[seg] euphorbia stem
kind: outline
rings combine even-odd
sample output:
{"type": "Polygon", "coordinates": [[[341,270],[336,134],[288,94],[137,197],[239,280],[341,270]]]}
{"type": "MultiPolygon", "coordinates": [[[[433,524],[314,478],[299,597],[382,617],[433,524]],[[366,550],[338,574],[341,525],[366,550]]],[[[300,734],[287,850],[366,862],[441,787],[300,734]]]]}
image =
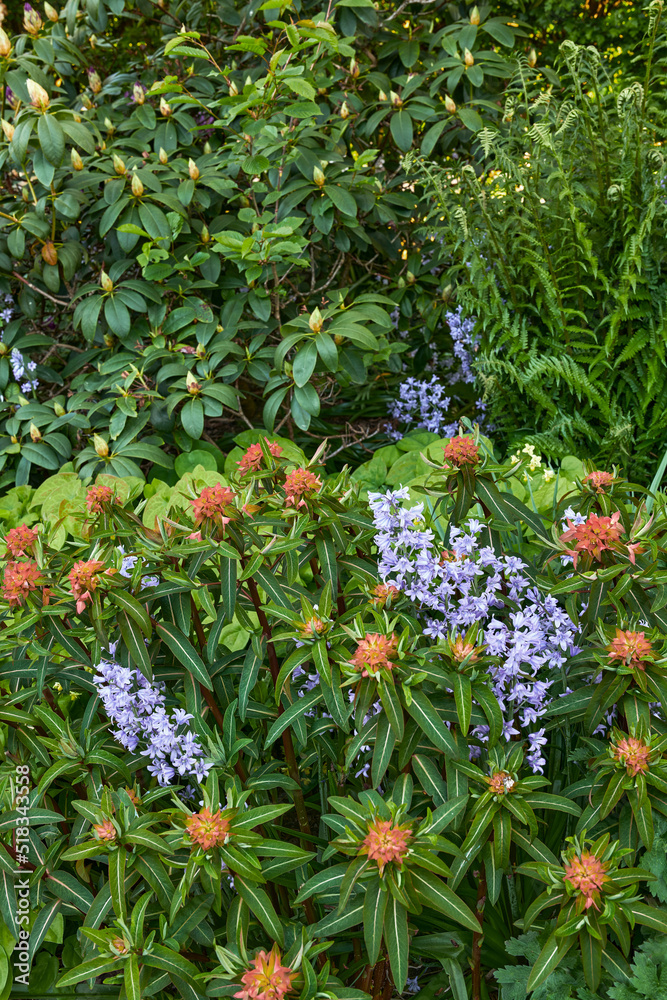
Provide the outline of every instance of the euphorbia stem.
{"type": "Polygon", "coordinates": [[[480,931],[473,933],[472,948],[472,1000],[481,1000],[481,947],[483,935],[482,927],[484,916],[484,905],[486,900],[487,888],[486,880],[484,872],[479,872],[479,878],[477,896],[476,916],[480,926],[480,931]]]}

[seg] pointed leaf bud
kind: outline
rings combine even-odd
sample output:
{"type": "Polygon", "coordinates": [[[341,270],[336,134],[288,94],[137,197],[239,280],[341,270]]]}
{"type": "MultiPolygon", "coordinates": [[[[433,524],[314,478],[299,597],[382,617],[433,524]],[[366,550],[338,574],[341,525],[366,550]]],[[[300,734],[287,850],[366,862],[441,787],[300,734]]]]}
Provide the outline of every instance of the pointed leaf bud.
{"type": "Polygon", "coordinates": [[[141,197],[144,192],[144,186],[139,176],[135,173],[133,173],[131,184],[131,188],[132,194],[136,197],[141,197]]]}
{"type": "Polygon", "coordinates": [[[480,23],[481,18],[480,17],[480,13],[478,7],[474,6],[470,13],[470,21],[471,25],[478,26],[480,23]]]}
{"type": "Polygon", "coordinates": [[[119,175],[122,176],[126,174],[126,167],[123,159],[116,154],[113,154],[113,164],[115,172],[119,175]]]}
{"type": "Polygon", "coordinates": [[[55,415],[59,417],[64,416],[66,412],[63,406],[58,402],[54,400],[53,405],[55,415]]]}
{"type": "Polygon", "coordinates": [[[314,167],[313,172],[313,181],[320,189],[324,186],[325,182],[325,176],[322,170],[318,167],[314,167]]]}
{"type": "Polygon", "coordinates": [[[232,79],[229,84],[229,92],[230,96],[234,97],[238,95],[239,91],[237,86],[232,79]]]}
{"type": "Polygon", "coordinates": [[[210,155],[211,151],[212,153],[212,148],[209,141],[206,141],[203,151],[205,155],[210,155]]]}
{"type": "Polygon", "coordinates": [[[145,102],[145,92],[144,88],[140,83],[136,83],[133,87],[133,92],[132,94],[134,102],[138,105],[143,105],[145,102]]]}
{"type": "Polygon", "coordinates": [[[109,454],[109,448],[108,444],[104,438],[97,434],[94,434],[93,442],[96,454],[100,457],[107,457],[109,454]]]}
{"type": "Polygon", "coordinates": [[[455,103],[451,97],[447,95],[444,101],[445,107],[448,113],[453,114],[456,112],[457,107],[455,103]]]}
{"type": "Polygon", "coordinates": [[[378,94],[378,101],[383,102],[387,101],[387,97],[386,93],[382,90],[380,90],[378,94]]]}
{"type": "Polygon", "coordinates": [[[88,78],[89,86],[93,94],[97,94],[101,91],[102,87],[101,79],[98,73],[95,69],[91,68],[88,71],[88,78]]]}
{"type": "Polygon", "coordinates": [[[54,245],[51,241],[47,241],[43,246],[41,250],[41,255],[46,264],[52,265],[56,265],[58,261],[58,255],[54,245]]]}
{"type": "Polygon", "coordinates": [[[57,10],[49,3],[45,1],[44,6],[44,10],[47,17],[50,21],[54,23],[59,20],[59,15],[57,10]]]}
{"type": "Polygon", "coordinates": [[[30,437],[34,443],[39,443],[42,439],[42,435],[40,431],[36,425],[31,421],[30,428],[30,437]]]}
{"type": "Polygon", "coordinates": [[[99,281],[101,286],[105,292],[111,292],[114,286],[108,274],[107,274],[103,268],[100,273],[99,281]]]}
{"type": "Polygon", "coordinates": [[[37,83],[31,79],[27,79],[26,84],[31,100],[31,105],[37,109],[43,112],[47,110],[50,104],[50,100],[46,90],[37,83]]]}
{"type": "Polygon", "coordinates": [[[210,240],[210,234],[208,228],[203,224],[200,238],[203,244],[207,244],[210,240]]]}
{"type": "Polygon", "coordinates": [[[4,118],[0,122],[3,132],[7,140],[11,142],[15,131],[14,125],[8,122],[4,118]]]}
{"type": "Polygon", "coordinates": [[[82,159],[80,155],[76,149],[72,148],[71,151],[71,163],[72,167],[75,171],[79,171],[83,169],[84,165],[82,159]]]}
{"type": "Polygon", "coordinates": [[[112,121],[106,116],[103,123],[108,132],[111,133],[115,131],[115,127],[112,121]]]}
{"type": "Polygon", "coordinates": [[[356,79],[359,75],[360,70],[359,69],[359,65],[354,57],[350,60],[350,75],[356,79]]]}
{"type": "Polygon", "coordinates": [[[172,116],[173,110],[168,102],[162,97],[160,98],[159,106],[160,114],[165,117],[172,116]]]}
{"type": "Polygon", "coordinates": [[[200,176],[200,172],[194,160],[191,157],[188,162],[188,170],[190,178],[195,181],[198,180],[200,176]]]}
{"type": "Polygon", "coordinates": [[[535,68],[537,61],[537,53],[535,48],[531,48],[527,58],[528,64],[531,68],[535,68]]]}
{"type": "Polygon", "coordinates": [[[8,36],[0,25],[0,57],[4,57],[9,56],[12,50],[12,45],[10,40],[8,36]]]}
{"type": "Polygon", "coordinates": [[[319,308],[316,307],[309,317],[309,326],[312,332],[318,334],[322,329],[324,320],[320,311],[319,308]]]}
{"type": "Polygon", "coordinates": [[[340,117],[343,119],[347,119],[350,113],[349,108],[346,101],[344,101],[340,109],[340,117]]]}
{"type": "Polygon", "coordinates": [[[158,155],[159,162],[165,166],[168,162],[168,156],[165,150],[161,147],[160,147],[158,155]]]}
{"type": "Polygon", "coordinates": [[[402,101],[399,95],[393,91],[390,91],[390,99],[392,106],[398,108],[402,107],[402,101]]]}
{"type": "Polygon", "coordinates": [[[467,67],[472,67],[475,62],[474,58],[472,54],[467,47],[464,52],[464,62],[467,67]]]}

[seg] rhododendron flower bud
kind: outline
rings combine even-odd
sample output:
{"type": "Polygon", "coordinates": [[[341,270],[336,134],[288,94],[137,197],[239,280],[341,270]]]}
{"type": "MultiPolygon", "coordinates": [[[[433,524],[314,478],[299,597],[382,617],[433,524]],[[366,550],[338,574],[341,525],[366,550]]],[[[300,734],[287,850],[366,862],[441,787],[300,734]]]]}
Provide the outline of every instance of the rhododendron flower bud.
{"type": "Polygon", "coordinates": [[[382,90],[380,90],[378,94],[378,101],[383,102],[387,101],[387,97],[386,93],[382,90]]]}
{"type": "Polygon", "coordinates": [[[349,108],[345,100],[341,106],[339,114],[342,119],[347,119],[350,113],[349,108]]]}
{"type": "Polygon", "coordinates": [[[467,47],[464,52],[464,62],[467,67],[471,67],[475,64],[475,60],[472,54],[467,47]]]}
{"type": "Polygon", "coordinates": [[[47,241],[42,247],[41,251],[41,255],[46,264],[52,265],[56,265],[58,261],[58,256],[57,251],[54,245],[51,241],[47,241]]]}
{"type": "Polygon", "coordinates": [[[195,181],[199,179],[200,175],[200,171],[195,162],[191,157],[188,162],[188,170],[190,178],[195,181]]]}
{"type": "Polygon", "coordinates": [[[50,99],[45,89],[31,79],[27,79],[26,84],[31,100],[31,105],[37,109],[43,112],[47,110],[50,104],[50,99]]]}
{"type": "Polygon", "coordinates": [[[132,194],[136,197],[141,197],[144,192],[144,186],[139,176],[135,173],[133,173],[131,184],[131,188],[132,194]]]}
{"type": "Polygon", "coordinates": [[[471,25],[478,26],[481,20],[479,10],[477,6],[474,6],[470,13],[470,21],[471,25]]]}
{"type": "Polygon", "coordinates": [[[350,75],[356,79],[359,75],[360,70],[359,65],[355,58],[353,57],[350,62],[350,75]]]}
{"type": "Polygon", "coordinates": [[[318,188],[322,188],[325,183],[325,176],[323,172],[318,166],[313,168],[313,181],[318,188]]]}
{"type": "Polygon", "coordinates": [[[133,88],[132,96],[135,103],[142,106],[145,102],[145,89],[140,83],[135,83],[133,88]]]}
{"type": "Polygon", "coordinates": [[[112,291],[114,286],[108,274],[103,269],[100,273],[99,282],[104,291],[108,292],[112,291]]]}
{"type": "Polygon", "coordinates": [[[53,405],[55,416],[64,416],[66,412],[65,408],[58,402],[54,401],[53,405]]]}
{"type": "Polygon", "coordinates": [[[159,162],[164,165],[168,164],[168,155],[164,149],[160,147],[158,155],[159,162]]]}
{"type": "Polygon", "coordinates": [[[278,947],[275,943],[270,953],[259,951],[242,977],[242,989],[233,995],[238,1000],[282,1000],[286,993],[292,991],[292,982],[297,974],[290,967],[281,965],[282,959],[278,947]]]}
{"type": "Polygon", "coordinates": [[[122,176],[126,174],[126,166],[124,161],[121,157],[116,154],[113,154],[113,164],[115,172],[119,175],[122,176]]]}
{"type": "Polygon", "coordinates": [[[309,327],[313,333],[318,333],[322,330],[323,324],[323,318],[319,308],[316,307],[309,317],[309,327]]]}
{"type": "Polygon", "coordinates": [[[233,97],[238,95],[239,91],[237,86],[233,80],[229,84],[228,91],[229,89],[229,95],[233,97]]]}
{"type": "Polygon", "coordinates": [[[173,111],[170,105],[165,99],[164,97],[160,97],[159,108],[160,112],[164,117],[168,117],[172,115],[173,111]]]}
{"type": "Polygon", "coordinates": [[[445,107],[448,113],[453,114],[457,111],[457,106],[453,99],[448,95],[446,95],[444,101],[445,107]]]}
{"type": "Polygon", "coordinates": [[[0,27],[0,57],[4,57],[9,56],[12,50],[12,45],[10,40],[8,36],[2,27],[0,27]]]}
{"type": "Polygon", "coordinates": [[[38,12],[34,9],[30,3],[24,3],[24,11],[23,26],[26,32],[33,36],[37,35],[41,29],[43,23],[41,17],[38,12]]]}
{"type": "Polygon", "coordinates": [[[51,22],[56,23],[59,19],[59,15],[57,10],[48,2],[44,2],[44,11],[47,17],[51,22]]]}
{"type": "Polygon", "coordinates": [[[14,135],[15,129],[14,125],[8,122],[3,118],[0,123],[3,132],[8,141],[12,140],[14,135]]]}
{"type": "Polygon", "coordinates": [[[72,167],[75,171],[79,171],[83,169],[84,165],[81,157],[79,153],[76,149],[72,148],[71,151],[71,163],[72,167]]]}
{"type": "Polygon", "coordinates": [[[40,431],[36,425],[31,421],[30,428],[30,436],[33,443],[39,443],[42,439],[42,435],[40,431]]]}
{"type": "Polygon", "coordinates": [[[393,825],[392,821],[378,819],[368,825],[368,832],[359,849],[359,854],[368,856],[369,860],[376,861],[381,876],[387,864],[392,862],[401,868],[405,859],[409,852],[409,843],[412,837],[411,824],[393,825]]]}
{"type": "Polygon", "coordinates": [[[537,59],[537,53],[535,48],[531,48],[527,57],[528,65],[532,68],[536,67],[537,59]]]}
{"type": "Polygon", "coordinates": [[[102,88],[102,82],[98,73],[95,69],[91,68],[88,71],[88,80],[89,86],[93,94],[98,94],[102,88]]]}
{"type": "Polygon", "coordinates": [[[186,375],[186,386],[187,390],[191,395],[195,395],[201,391],[201,386],[200,384],[192,373],[193,372],[188,371],[186,375]]]}
{"type": "Polygon", "coordinates": [[[106,440],[97,434],[94,434],[94,447],[96,454],[100,457],[107,457],[109,454],[109,446],[106,440]]]}
{"type": "Polygon", "coordinates": [[[33,549],[38,536],[38,530],[29,527],[24,523],[14,528],[9,530],[5,538],[5,544],[10,555],[15,559],[26,554],[33,549]]]}
{"type": "Polygon", "coordinates": [[[393,91],[390,91],[390,101],[393,107],[398,108],[402,107],[403,102],[399,95],[393,91]]]}

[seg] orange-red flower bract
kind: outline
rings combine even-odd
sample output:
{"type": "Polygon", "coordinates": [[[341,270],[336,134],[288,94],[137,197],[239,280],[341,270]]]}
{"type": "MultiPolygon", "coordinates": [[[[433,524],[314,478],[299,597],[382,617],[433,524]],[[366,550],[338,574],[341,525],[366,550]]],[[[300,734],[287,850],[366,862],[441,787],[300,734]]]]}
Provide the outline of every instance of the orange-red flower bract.
{"type": "Polygon", "coordinates": [[[349,662],[362,674],[362,677],[374,676],[383,668],[391,670],[394,665],[389,658],[395,655],[397,651],[397,640],[394,633],[389,636],[373,633],[367,633],[364,639],[359,642],[356,651],[349,662]]]}
{"type": "MultiPolygon", "coordinates": [[[[250,445],[238,463],[240,473],[244,474],[250,471],[258,471],[261,467],[264,461],[264,455],[262,449],[260,442],[250,445]]],[[[283,448],[277,443],[264,438],[264,441],[272,456],[277,458],[283,453],[283,448]]]]}
{"type": "Polygon", "coordinates": [[[574,546],[566,551],[572,556],[575,568],[577,564],[578,557],[583,553],[591,556],[599,561],[603,551],[611,548],[613,544],[619,541],[623,533],[623,526],[619,523],[620,515],[617,510],[610,517],[590,514],[584,523],[577,525],[568,520],[568,528],[560,537],[561,542],[566,543],[574,542],[574,546]]]}
{"type": "Polygon", "coordinates": [[[626,767],[628,775],[635,776],[640,773],[644,773],[649,770],[651,749],[643,740],[630,736],[619,739],[617,743],[612,745],[614,758],[626,767]]]}
{"type": "Polygon", "coordinates": [[[198,498],[191,501],[195,516],[195,528],[206,521],[211,521],[221,526],[229,522],[230,517],[226,515],[227,508],[232,504],[235,494],[232,490],[218,483],[211,487],[204,487],[198,498]]]}
{"type": "Polygon", "coordinates": [[[565,881],[569,882],[580,895],[582,902],[582,908],[587,910],[592,906],[599,910],[598,904],[600,897],[600,892],[608,878],[605,865],[599,858],[587,851],[583,851],[580,857],[576,856],[572,859],[569,865],[565,866],[565,881]]]}
{"type": "Polygon", "coordinates": [[[608,659],[610,663],[618,661],[641,670],[645,670],[645,661],[653,657],[653,648],[651,642],[645,638],[645,632],[624,631],[617,628],[615,637],[607,648],[608,652],[608,659]]]}
{"type": "Polygon", "coordinates": [[[116,838],[116,831],[111,819],[106,819],[100,824],[94,824],[93,829],[98,840],[106,842],[113,842],[116,838]]]}
{"type": "Polygon", "coordinates": [[[39,567],[33,562],[9,562],[5,569],[2,591],[3,596],[11,606],[19,606],[23,604],[29,592],[35,590],[41,574],[39,567]]]}
{"type": "Polygon", "coordinates": [[[445,460],[460,468],[466,465],[476,465],[479,461],[479,448],[471,436],[465,435],[452,438],[444,450],[444,456],[445,460]]]}
{"type": "Polygon", "coordinates": [[[282,957],[275,943],[270,953],[259,951],[242,977],[242,989],[233,995],[240,1000],[281,1000],[292,988],[292,983],[297,975],[289,966],[282,966],[282,957]]]}
{"type": "Polygon", "coordinates": [[[78,614],[83,611],[87,601],[91,599],[91,594],[98,586],[100,572],[104,570],[104,563],[97,560],[76,562],[69,574],[69,578],[73,594],[76,599],[76,607],[78,614]]]}
{"type": "Polygon", "coordinates": [[[488,790],[491,794],[498,795],[504,795],[510,793],[516,782],[508,772],[504,771],[495,772],[492,776],[487,777],[488,790]]]}
{"type": "Polygon", "coordinates": [[[90,513],[101,513],[104,509],[103,504],[119,503],[119,500],[110,487],[101,485],[88,488],[86,500],[86,507],[90,513]]]}
{"type": "Polygon", "coordinates": [[[610,485],[614,480],[613,474],[605,471],[597,470],[588,474],[583,478],[582,482],[590,485],[599,495],[605,492],[605,487],[610,485]]]}
{"type": "Polygon", "coordinates": [[[9,554],[15,559],[26,554],[33,548],[34,544],[38,537],[38,532],[35,528],[30,528],[24,523],[12,529],[6,534],[5,541],[9,554]]]}
{"type": "Polygon", "coordinates": [[[215,846],[224,846],[229,836],[229,819],[221,817],[220,810],[212,814],[208,808],[203,808],[199,813],[189,817],[185,827],[192,842],[207,850],[215,846]]]}
{"type": "Polygon", "coordinates": [[[299,625],[300,632],[306,637],[311,637],[322,633],[326,628],[325,624],[319,617],[312,617],[299,625]]]}
{"type": "Polygon", "coordinates": [[[409,842],[412,836],[411,824],[393,825],[391,821],[378,819],[369,824],[368,832],[359,849],[359,854],[366,854],[370,860],[376,861],[381,875],[387,863],[393,862],[402,868],[403,861],[409,850],[409,842]]]}
{"type": "Polygon", "coordinates": [[[381,583],[374,587],[371,593],[371,603],[380,607],[384,607],[387,601],[394,602],[400,595],[400,590],[391,584],[381,583]]]}
{"type": "Polygon", "coordinates": [[[467,658],[470,658],[470,662],[475,662],[479,657],[480,650],[473,643],[465,641],[464,636],[458,635],[455,640],[449,642],[450,651],[454,660],[460,663],[467,658]]]}
{"type": "Polygon", "coordinates": [[[301,468],[295,470],[287,475],[284,487],[286,495],[285,502],[287,506],[301,507],[305,504],[304,495],[319,492],[322,486],[322,483],[318,476],[306,469],[301,468]]]}

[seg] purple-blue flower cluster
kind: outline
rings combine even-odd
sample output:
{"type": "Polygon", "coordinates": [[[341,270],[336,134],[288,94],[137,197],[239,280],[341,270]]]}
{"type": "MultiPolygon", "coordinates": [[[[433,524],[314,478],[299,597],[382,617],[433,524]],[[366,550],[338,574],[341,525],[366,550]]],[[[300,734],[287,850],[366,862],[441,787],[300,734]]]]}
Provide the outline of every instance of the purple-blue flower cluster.
{"type": "MultiPolygon", "coordinates": [[[[194,777],[198,782],[205,779],[212,765],[204,760],[204,752],[189,724],[193,717],[179,707],[168,712],[165,706],[164,685],[156,682],[151,683],[139,671],[124,667],[111,659],[101,661],[96,667],[97,675],[93,678],[107,715],[116,728],[111,734],[130,752],[148,756],[152,759],[147,770],[155,776],[160,785],[167,786],[176,775],[194,777]]],[[[115,644],[111,644],[110,655],[114,656],[115,644]]]]}
{"type": "MultiPolygon", "coordinates": [[[[405,508],[401,502],[409,498],[407,487],[385,494],[368,494],[377,532],[375,539],[379,555],[379,572],[382,580],[395,586],[418,605],[425,618],[424,634],[436,640],[457,637],[477,622],[480,630],[476,640],[497,662],[489,666],[494,693],[504,714],[504,738],[524,733],[529,745],[527,760],[533,770],[541,772],[545,763],[540,750],[546,742],[543,729],[536,726],[549,707],[554,672],[562,669],[568,656],[576,653],[574,624],[552,595],[543,595],[527,576],[527,565],[515,555],[497,555],[492,546],[479,543],[484,524],[471,518],[464,529],[450,524],[449,531],[450,550],[444,552],[433,530],[424,522],[424,503],[405,508]]],[[[489,728],[480,726],[472,734],[484,740],[489,728]]]]}
{"type": "MultiPolygon", "coordinates": [[[[420,380],[410,377],[405,380],[400,387],[398,398],[389,405],[389,415],[394,421],[416,428],[423,428],[442,437],[450,437],[457,433],[458,422],[446,422],[447,414],[451,399],[444,395],[445,389],[435,374],[430,380],[420,380]]],[[[389,435],[396,440],[404,436],[401,432],[388,428],[389,435]]]]}

